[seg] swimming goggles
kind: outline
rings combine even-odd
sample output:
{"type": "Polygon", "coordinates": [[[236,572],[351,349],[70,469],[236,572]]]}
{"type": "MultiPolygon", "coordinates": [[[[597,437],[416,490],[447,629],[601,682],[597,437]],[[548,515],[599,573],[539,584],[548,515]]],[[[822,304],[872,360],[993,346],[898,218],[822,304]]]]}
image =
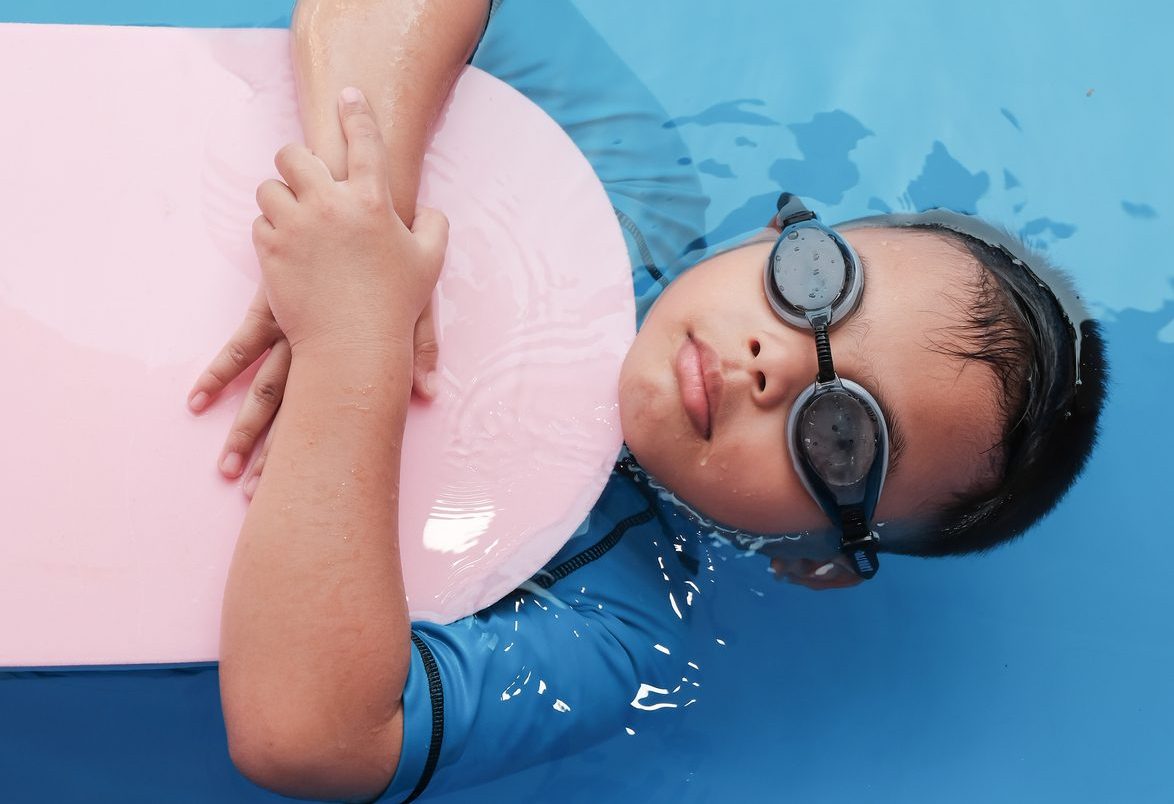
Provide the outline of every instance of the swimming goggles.
{"type": "Polygon", "coordinates": [[[840,548],[858,577],[872,579],[878,568],[879,538],[871,525],[888,467],[889,433],[878,401],[861,386],[836,374],[830,349],[829,330],[850,315],[860,302],[864,281],[861,262],[850,245],[789,192],[780,195],[776,220],[780,233],[764,268],[765,295],[776,314],[789,325],[814,331],[818,369],[815,382],[801,393],[788,416],[787,437],[794,466],[805,488],[841,532],[840,548]]]}

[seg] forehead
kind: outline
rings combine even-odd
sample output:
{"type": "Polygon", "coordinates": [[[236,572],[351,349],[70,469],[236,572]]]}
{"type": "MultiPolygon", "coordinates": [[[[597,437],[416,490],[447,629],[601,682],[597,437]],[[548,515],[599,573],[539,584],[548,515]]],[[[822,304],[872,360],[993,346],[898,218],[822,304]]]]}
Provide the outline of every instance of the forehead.
{"type": "Polygon", "coordinates": [[[876,376],[862,378],[881,385],[894,413],[901,419],[907,440],[902,470],[887,485],[879,514],[892,515],[941,502],[944,496],[989,481],[994,447],[1002,435],[995,376],[984,363],[951,354],[962,348],[957,329],[965,325],[973,311],[976,278],[982,269],[974,258],[935,233],[869,227],[842,233],[867,264],[864,295],[858,312],[844,324],[840,341],[859,353],[862,369],[876,376]]]}

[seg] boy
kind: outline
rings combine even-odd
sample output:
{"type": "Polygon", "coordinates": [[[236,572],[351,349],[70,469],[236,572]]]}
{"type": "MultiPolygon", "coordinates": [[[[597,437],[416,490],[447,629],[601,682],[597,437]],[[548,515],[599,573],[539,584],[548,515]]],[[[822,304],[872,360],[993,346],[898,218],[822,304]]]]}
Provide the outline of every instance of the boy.
{"type": "MultiPolygon", "coordinates": [[[[395,538],[398,447],[409,389],[428,394],[428,370],[436,363],[426,303],[443,255],[444,221],[413,206],[427,127],[479,33],[485,5],[370,2],[358,13],[350,3],[299,3],[294,29],[308,150],[287,146],[276,160],[285,181],[261,185],[255,239],[266,283],[250,318],[192,393],[211,395],[273,344],[227,447],[221,468],[237,477],[258,433],[281,402],[281,414],[245,488],[257,492],[241,535],[225,595],[221,669],[222,695],[233,760],[255,782],[295,795],[368,799],[386,788],[389,800],[442,784],[469,783],[585,744],[621,729],[632,708],[653,708],[687,677],[701,546],[660,503],[644,472],[700,512],[737,531],[802,537],[763,539],[779,574],[817,589],[858,583],[863,571],[835,516],[808,491],[787,420],[819,370],[812,332],[782,319],[762,283],[779,232],[720,253],[670,283],[673,242],[678,253],[701,200],[680,175],[661,176],[658,225],[641,226],[612,192],[634,259],[642,325],[620,377],[621,416],[631,460],[614,476],[584,527],[522,593],[452,627],[408,626],[395,538]],[[392,207],[414,232],[393,224],[392,207]],[[360,396],[369,415],[347,407],[360,396]]],[[[1091,444],[1102,384],[1100,372],[1084,370],[1077,394],[1075,340],[1055,303],[993,238],[953,228],[947,224],[868,226],[843,232],[868,277],[864,296],[829,333],[835,372],[877,402],[888,451],[876,464],[889,472],[869,525],[885,520],[882,550],[932,556],[983,549],[1021,532],[1053,504],[1079,470],[1091,444]]],[[[518,2],[500,13],[550,13],[551,4],[518,2]]],[[[1084,338],[1079,364],[1095,367],[1096,338],[1084,338]]],[[[659,148],[655,163],[676,162],[659,148]]]]}

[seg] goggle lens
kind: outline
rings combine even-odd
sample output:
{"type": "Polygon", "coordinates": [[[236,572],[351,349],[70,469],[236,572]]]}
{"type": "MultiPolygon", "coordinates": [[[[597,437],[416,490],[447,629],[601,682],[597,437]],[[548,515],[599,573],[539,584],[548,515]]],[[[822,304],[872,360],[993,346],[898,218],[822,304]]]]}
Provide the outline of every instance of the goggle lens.
{"type": "Polygon", "coordinates": [[[827,233],[814,226],[802,226],[792,229],[775,250],[771,268],[771,275],[778,297],[798,311],[805,313],[834,307],[844,294],[848,281],[844,257],[837,242],[827,233]]]}
{"type": "Polygon", "coordinates": [[[779,198],[776,222],[779,234],[765,267],[764,284],[767,301],[779,317],[791,326],[810,329],[814,333],[818,368],[816,380],[795,404],[787,425],[794,465],[808,492],[842,530],[841,547],[861,577],[870,578],[876,573],[876,536],[870,522],[887,473],[888,435],[883,415],[873,397],[861,386],[837,376],[832,358],[828,331],[856,309],[863,289],[861,263],[847,242],[826,226],[794,196],[786,192],[779,198]]]}
{"type": "Polygon", "coordinates": [[[806,405],[799,418],[799,447],[809,465],[832,491],[856,486],[866,479],[878,454],[880,442],[878,424],[872,412],[853,393],[838,389],[819,394],[806,405]]]}

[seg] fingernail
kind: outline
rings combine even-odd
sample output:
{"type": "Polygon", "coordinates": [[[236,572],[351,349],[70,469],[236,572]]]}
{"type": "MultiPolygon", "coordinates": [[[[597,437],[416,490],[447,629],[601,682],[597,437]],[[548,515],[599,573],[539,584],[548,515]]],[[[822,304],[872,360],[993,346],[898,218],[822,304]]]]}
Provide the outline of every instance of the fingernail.
{"type": "Polygon", "coordinates": [[[433,371],[428,373],[424,380],[425,390],[429,397],[434,397],[437,389],[437,372],[433,371]]]}
{"type": "Polygon", "coordinates": [[[361,103],[363,99],[363,96],[360,90],[354,87],[346,87],[341,92],[341,98],[344,103],[352,104],[361,103]]]}
{"type": "Polygon", "coordinates": [[[193,411],[198,412],[202,411],[208,403],[209,395],[205,392],[198,392],[189,399],[189,406],[193,411]]]}
{"type": "Polygon", "coordinates": [[[815,570],[813,574],[817,577],[821,577],[827,574],[832,570],[834,566],[834,562],[828,562],[815,570]]]}
{"type": "Polygon", "coordinates": [[[230,452],[221,460],[220,467],[223,472],[231,477],[235,477],[240,474],[243,463],[243,457],[238,453],[234,452],[230,452]]]}
{"type": "Polygon", "coordinates": [[[259,483],[259,475],[253,475],[246,483],[244,487],[244,494],[251,500],[259,483]]]}

